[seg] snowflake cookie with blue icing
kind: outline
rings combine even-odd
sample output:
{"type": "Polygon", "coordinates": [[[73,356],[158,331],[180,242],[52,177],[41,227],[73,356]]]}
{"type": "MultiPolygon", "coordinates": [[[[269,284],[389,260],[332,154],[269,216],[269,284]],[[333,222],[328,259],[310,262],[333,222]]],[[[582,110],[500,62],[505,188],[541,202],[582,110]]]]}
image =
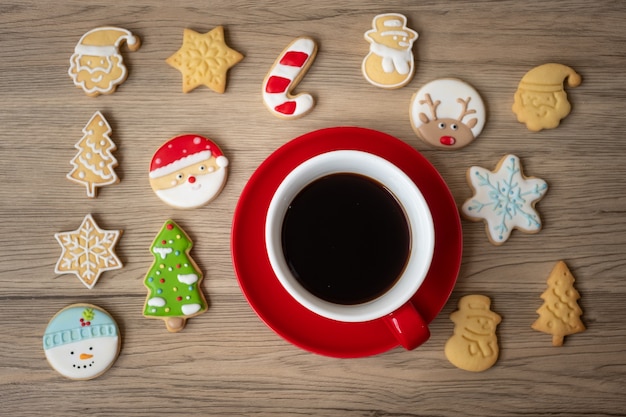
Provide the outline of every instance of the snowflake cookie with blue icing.
{"type": "Polygon", "coordinates": [[[495,245],[500,245],[507,241],[511,233],[515,228],[527,233],[536,233],[541,230],[542,224],[538,213],[535,209],[535,204],[547,193],[548,185],[544,180],[537,178],[524,176],[520,160],[517,156],[509,154],[503,157],[493,171],[474,166],[469,169],[467,175],[467,181],[475,194],[462,205],[462,213],[465,218],[472,221],[485,221],[488,239],[495,245]]]}

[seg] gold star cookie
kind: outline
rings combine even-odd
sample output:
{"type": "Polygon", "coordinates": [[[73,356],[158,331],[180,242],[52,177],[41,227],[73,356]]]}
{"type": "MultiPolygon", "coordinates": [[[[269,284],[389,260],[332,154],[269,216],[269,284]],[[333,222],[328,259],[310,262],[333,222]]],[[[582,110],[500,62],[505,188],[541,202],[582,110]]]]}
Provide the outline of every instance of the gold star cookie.
{"type": "Polygon", "coordinates": [[[185,29],[182,47],[165,61],[170,65],[179,70],[183,76],[183,92],[186,93],[201,85],[205,85],[217,93],[224,93],[226,84],[226,74],[229,69],[243,59],[243,55],[227,46],[224,39],[224,28],[219,26],[207,33],[201,34],[190,29],[185,29]]]}
{"type": "Polygon", "coordinates": [[[64,250],[55,267],[55,272],[59,274],[72,273],[76,274],[80,281],[90,289],[95,285],[101,273],[108,270],[120,269],[123,265],[114,252],[114,248],[120,237],[122,231],[114,230],[104,230],[98,227],[91,215],[88,214],[78,229],[73,231],[56,233],[55,237],[64,250]]]}

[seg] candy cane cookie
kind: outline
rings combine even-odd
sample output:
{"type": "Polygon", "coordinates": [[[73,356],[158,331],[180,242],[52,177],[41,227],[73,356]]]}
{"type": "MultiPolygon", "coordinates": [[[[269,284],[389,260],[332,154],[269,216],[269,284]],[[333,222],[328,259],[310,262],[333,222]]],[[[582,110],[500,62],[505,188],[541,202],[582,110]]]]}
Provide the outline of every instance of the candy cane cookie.
{"type": "Polygon", "coordinates": [[[263,83],[263,99],[264,103],[271,113],[278,117],[290,119],[300,117],[312,110],[314,103],[314,99],[310,94],[302,93],[292,96],[291,92],[306,73],[313,62],[317,51],[317,44],[309,37],[299,37],[290,43],[281,53],[272,66],[263,83]]]}

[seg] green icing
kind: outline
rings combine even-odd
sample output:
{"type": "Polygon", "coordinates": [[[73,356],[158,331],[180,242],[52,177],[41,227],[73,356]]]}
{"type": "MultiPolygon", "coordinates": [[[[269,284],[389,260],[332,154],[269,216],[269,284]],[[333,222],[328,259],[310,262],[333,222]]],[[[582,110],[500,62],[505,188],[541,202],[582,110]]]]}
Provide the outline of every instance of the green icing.
{"type": "Polygon", "coordinates": [[[151,246],[151,252],[155,259],[143,282],[149,291],[144,308],[144,315],[158,317],[185,317],[198,314],[207,310],[207,304],[199,286],[202,279],[202,275],[189,255],[192,245],[191,241],[183,230],[173,220],[167,220],[151,246]]]}

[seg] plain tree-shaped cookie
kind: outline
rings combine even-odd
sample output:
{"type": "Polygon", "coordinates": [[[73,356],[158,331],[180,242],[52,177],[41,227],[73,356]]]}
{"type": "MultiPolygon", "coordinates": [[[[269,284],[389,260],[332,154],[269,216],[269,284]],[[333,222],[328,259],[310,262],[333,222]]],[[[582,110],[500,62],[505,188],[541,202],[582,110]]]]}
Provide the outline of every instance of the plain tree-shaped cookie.
{"type": "Polygon", "coordinates": [[[564,338],[564,336],[581,332],[586,329],[580,318],[583,313],[576,300],[580,298],[578,291],[573,287],[575,279],[566,265],[564,261],[559,261],[554,267],[547,280],[548,288],[541,296],[545,303],[536,311],[540,317],[532,324],[532,328],[539,331],[553,335],[552,342],[553,346],[562,346],[564,338]]]}

